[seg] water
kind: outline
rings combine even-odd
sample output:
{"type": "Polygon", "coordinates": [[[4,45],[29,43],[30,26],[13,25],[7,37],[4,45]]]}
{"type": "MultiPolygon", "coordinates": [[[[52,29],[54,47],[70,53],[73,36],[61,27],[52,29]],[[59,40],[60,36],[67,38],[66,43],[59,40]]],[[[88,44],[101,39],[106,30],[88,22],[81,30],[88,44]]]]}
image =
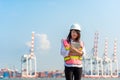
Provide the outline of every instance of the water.
{"type": "MultiPolygon", "coordinates": [[[[63,78],[35,78],[34,79],[30,78],[32,79],[28,78],[29,79],[21,78],[16,78],[12,79],[0,79],[1,80],[66,80],[63,78]]],[[[82,80],[120,80],[120,78],[82,78],[82,80]]]]}
{"type": "Polygon", "coordinates": [[[55,78],[39,78],[35,79],[37,78],[32,79],[28,78],[29,79],[23,78],[25,79],[21,78],[16,78],[12,79],[0,79],[1,80],[66,80],[62,78],[57,79],[55,78]]]}

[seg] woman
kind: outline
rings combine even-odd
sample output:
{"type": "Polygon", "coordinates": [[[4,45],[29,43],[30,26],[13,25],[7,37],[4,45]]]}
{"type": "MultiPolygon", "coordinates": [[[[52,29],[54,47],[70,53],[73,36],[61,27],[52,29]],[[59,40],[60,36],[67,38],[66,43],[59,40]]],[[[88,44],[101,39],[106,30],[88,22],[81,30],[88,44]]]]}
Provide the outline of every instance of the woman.
{"type": "Polygon", "coordinates": [[[82,57],[85,52],[85,48],[83,42],[80,40],[81,34],[80,35],[81,30],[80,26],[77,24],[73,24],[70,29],[70,31],[68,35],[67,39],[62,39],[61,54],[64,58],[65,72],[65,76],[66,80],[81,80],[82,70],[82,57]],[[79,48],[75,47],[75,43],[74,45],[71,43],[74,43],[72,42],[77,43],[79,44],[79,48]]]}

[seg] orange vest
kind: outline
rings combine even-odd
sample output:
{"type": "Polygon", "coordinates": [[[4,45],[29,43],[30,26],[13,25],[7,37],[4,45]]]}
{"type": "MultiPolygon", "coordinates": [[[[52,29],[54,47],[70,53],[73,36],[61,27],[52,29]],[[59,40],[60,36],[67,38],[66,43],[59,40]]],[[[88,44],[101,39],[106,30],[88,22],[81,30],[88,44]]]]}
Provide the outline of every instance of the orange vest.
{"type": "MultiPolygon", "coordinates": [[[[64,57],[64,60],[66,64],[71,65],[78,65],[82,64],[82,56],[68,56],[64,57]]],[[[66,50],[69,50],[70,48],[70,44],[66,41],[68,40],[63,40],[63,43],[66,50]]],[[[83,42],[82,45],[80,42],[80,44],[82,48],[79,49],[82,50],[83,46],[83,42]]]]}

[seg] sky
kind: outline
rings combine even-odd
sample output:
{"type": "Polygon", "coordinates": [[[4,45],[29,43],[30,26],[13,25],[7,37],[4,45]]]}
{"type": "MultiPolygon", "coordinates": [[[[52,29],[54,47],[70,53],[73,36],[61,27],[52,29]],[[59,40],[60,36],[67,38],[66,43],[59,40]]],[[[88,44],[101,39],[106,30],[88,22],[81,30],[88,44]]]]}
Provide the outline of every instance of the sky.
{"type": "Polygon", "coordinates": [[[104,52],[104,44],[106,36],[108,39],[108,55],[111,59],[112,58],[113,48],[113,43],[114,39],[117,39],[118,43],[117,52],[118,57],[119,57],[120,51],[120,37],[119,33],[120,27],[120,0],[0,0],[0,53],[0,68],[9,68],[14,69],[14,65],[20,72],[21,66],[21,57],[25,54],[29,54],[31,35],[32,31],[36,32],[35,33],[35,54],[37,58],[37,70],[39,71],[56,70],[64,70],[64,65],[63,58],[60,54],[61,40],[62,38],[66,38],[69,32],[70,26],[75,23],[81,24],[80,25],[82,29],[81,33],[82,35],[81,40],[83,40],[85,44],[87,54],[91,54],[90,52],[93,47],[94,38],[94,34],[97,30],[99,33],[99,37],[98,52],[100,57],[102,57],[104,52]]]}

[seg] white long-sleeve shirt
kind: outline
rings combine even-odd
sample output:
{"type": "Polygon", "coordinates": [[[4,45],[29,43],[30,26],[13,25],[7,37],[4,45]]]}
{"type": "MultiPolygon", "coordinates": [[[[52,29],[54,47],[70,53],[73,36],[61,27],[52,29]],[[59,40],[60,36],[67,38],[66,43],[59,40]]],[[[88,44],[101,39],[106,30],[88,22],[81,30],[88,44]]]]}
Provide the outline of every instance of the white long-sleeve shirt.
{"type": "MultiPolygon", "coordinates": [[[[69,52],[69,50],[66,50],[64,46],[63,41],[61,41],[61,48],[60,52],[63,57],[64,57],[68,56],[69,52]]],[[[82,67],[82,64],[78,65],[73,65],[75,64],[69,65],[64,62],[64,65],[68,67],[82,67]]],[[[85,47],[84,45],[82,50],[84,54],[82,55],[84,56],[86,54],[85,47]]]]}

